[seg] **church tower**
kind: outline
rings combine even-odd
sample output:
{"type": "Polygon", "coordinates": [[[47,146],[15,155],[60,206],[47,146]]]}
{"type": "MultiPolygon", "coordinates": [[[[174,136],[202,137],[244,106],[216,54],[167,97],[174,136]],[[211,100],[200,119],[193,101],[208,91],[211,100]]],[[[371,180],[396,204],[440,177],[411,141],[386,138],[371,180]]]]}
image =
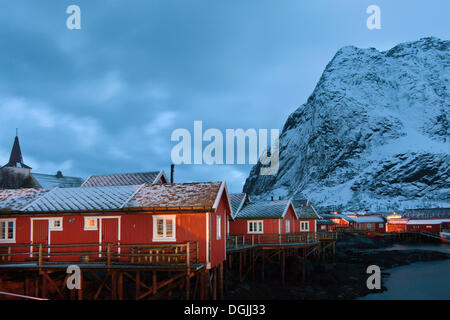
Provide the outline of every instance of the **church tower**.
{"type": "Polygon", "coordinates": [[[27,184],[29,184],[30,177],[30,173],[32,168],[24,164],[18,136],[16,135],[10,157],[9,162],[0,169],[1,176],[0,179],[0,188],[16,188],[27,187],[27,184]]]}

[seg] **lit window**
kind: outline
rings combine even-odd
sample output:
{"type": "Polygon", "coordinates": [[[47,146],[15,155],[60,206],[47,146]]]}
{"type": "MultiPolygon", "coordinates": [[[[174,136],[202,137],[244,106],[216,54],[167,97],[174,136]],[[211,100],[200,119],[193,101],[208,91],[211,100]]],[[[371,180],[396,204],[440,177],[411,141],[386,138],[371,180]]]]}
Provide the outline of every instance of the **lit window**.
{"type": "Polygon", "coordinates": [[[217,219],[216,222],[217,236],[217,240],[220,240],[221,238],[221,216],[218,215],[216,218],[217,219]]]}
{"type": "Polygon", "coordinates": [[[0,220],[0,242],[7,242],[12,243],[10,242],[15,242],[15,219],[4,219],[0,220]]]}
{"type": "Polygon", "coordinates": [[[300,231],[303,232],[309,231],[309,221],[301,221],[300,224],[300,231]]]}
{"type": "Polygon", "coordinates": [[[263,221],[248,221],[248,233],[251,234],[262,234],[263,232],[263,221]]]}
{"type": "Polygon", "coordinates": [[[97,222],[98,220],[97,218],[89,217],[85,217],[85,221],[84,230],[98,230],[98,226],[97,222]]]}
{"type": "Polygon", "coordinates": [[[153,241],[175,241],[176,239],[175,234],[176,230],[175,221],[175,216],[153,216],[153,241]]]}

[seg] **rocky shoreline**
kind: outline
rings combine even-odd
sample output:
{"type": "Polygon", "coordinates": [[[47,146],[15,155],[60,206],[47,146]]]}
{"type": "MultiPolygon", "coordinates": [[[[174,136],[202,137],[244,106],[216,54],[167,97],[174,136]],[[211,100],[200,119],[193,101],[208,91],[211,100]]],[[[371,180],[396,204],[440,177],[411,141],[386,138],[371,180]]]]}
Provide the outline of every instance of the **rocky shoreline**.
{"type": "Polygon", "coordinates": [[[258,275],[255,286],[248,281],[241,284],[235,278],[235,273],[229,273],[226,282],[227,286],[226,299],[238,299],[249,300],[254,299],[275,300],[355,299],[371,293],[381,292],[387,290],[383,285],[390,274],[384,270],[410,264],[415,262],[434,261],[450,259],[450,254],[438,251],[424,250],[381,250],[396,244],[423,244],[423,242],[401,241],[391,238],[371,238],[363,236],[347,236],[339,240],[336,246],[336,257],[335,264],[331,261],[319,262],[309,259],[306,265],[307,278],[304,284],[298,275],[301,275],[301,263],[291,260],[286,262],[286,287],[281,287],[279,272],[279,266],[275,264],[266,267],[266,283],[260,283],[258,275]],[[369,290],[366,286],[366,281],[369,276],[366,272],[368,265],[378,265],[382,271],[382,290],[369,290]]]}

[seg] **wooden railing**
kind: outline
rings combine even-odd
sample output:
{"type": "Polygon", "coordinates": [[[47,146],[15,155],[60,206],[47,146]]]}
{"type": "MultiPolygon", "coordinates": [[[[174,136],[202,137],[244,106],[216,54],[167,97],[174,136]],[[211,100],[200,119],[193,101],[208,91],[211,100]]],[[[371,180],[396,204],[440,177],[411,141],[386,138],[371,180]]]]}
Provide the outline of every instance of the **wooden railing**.
{"type": "Polygon", "coordinates": [[[328,240],[337,240],[338,238],[338,233],[336,232],[318,232],[317,235],[317,237],[319,241],[328,240]]]}
{"type": "Polygon", "coordinates": [[[319,241],[316,233],[302,233],[300,234],[265,234],[243,235],[232,235],[227,237],[227,248],[236,248],[248,246],[278,244],[311,243],[319,241]]]}
{"type": "Polygon", "coordinates": [[[110,267],[113,264],[139,264],[165,266],[165,265],[172,266],[176,265],[190,268],[192,264],[199,263],[199,247],[198,242],[188,242],[180,244],[148,244],[141,245],[102,243],[54,245],[36,244],[16,244],[0,245],[0,263],[24,263],[37,262],[38,267],[46,263],[61,263],[70,262],[93,263],[103,263],[110,267]]]}

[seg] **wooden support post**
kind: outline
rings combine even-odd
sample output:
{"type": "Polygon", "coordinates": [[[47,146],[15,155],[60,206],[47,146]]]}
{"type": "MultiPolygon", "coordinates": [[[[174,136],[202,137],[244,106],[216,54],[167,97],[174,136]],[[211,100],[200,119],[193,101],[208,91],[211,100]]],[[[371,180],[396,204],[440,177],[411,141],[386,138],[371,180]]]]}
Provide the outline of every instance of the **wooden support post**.
{"type": "Polygon", "coordinates": [[[113,300],[117,300],[117,273],[116,271],[112,271],[111,276],[111,284],[112,298],[113,300]]]}
{"type": "Polygon", "coordinates": [[[256,258],[255,253],[255,249],[253,248],[251,249],[252,263],[251,261],[252,265],[251,267],[252,269],[252,282],[254,285],[255,281],[255,262],[256,258]]]}
{"type": "Polygon", "coordinates": [[[282,250],[281,255],[281,277],[282,285],[284,288],[285,284],[285,250],[282,250]]]}
{"type": "Polygon", "coordinates": [[[212,300],[217,300],[217,268],[216,266],[213,270],[213,277],[212,294],[212,300]]]}
{"type": "MultiPolygon", "coordinates": [[[[25,278],[24,287],[24,295],[28,295],[28,296],[32,295],[30,293],[30,279],[28,276],[25,278]]],[[[2,281],[0,278],[0,290],[1,288],[1,281],[2,281]]]]}
{"type": "Polygon", "coordinates": [[[123,300],[124,299],[123,290],[123,272],[119,272],[118,279],[118,298],[119,300],[123,300]]]}
{"type": "Polygon", "coordinates": [[[190,300],[190,279],[189,275],[186,275],[185,282],[185,300],[190,300]]]}
{"type": "Polygon", "coordinates": [[[35,297],[39,297],[39,278],[37,275],[34,280],[34,284],[35,294],[34,292],[35,297]]]}
{"type": "Polygon", "coordinates": [[[153,295],[156,295],[157,291],[157,276],[156,271],[153,271],[152,276],[152,283],[153,291],[153,295]]]}
{"type": "Polygon", "coordinates": [[[337,243],[333,242],[333,264],[337,263],[336,262],[335,257],[336,248],[336,244],[337,243]]]}
{"type": "Polygon", "coordinates": [[[264,263],[265,263],[264,259],[265,253],[263,248],[261,251],[261,254],[262,259],[261,264],[262,262],[261,268],[261,275],[262,281],[264,284],[264,263]]]}
{"type": "Polygon", "coordinates": [[[206,270],[200,272],[200,300],[205,300],[205,281],[206,270]]]}
{"type": "Polygon", "coordinates": [[[242,258],[243,253],[241,250],[239,253],[239,280],[242,284],[243,278],[242,279],[243,264],[242,266],[243,262],[243,256],[242,258]]]}
{"type": "Polygon", "coordinates": [[[44,273],[48,272],[46,271],[41,271],[41,286],[42,284],[41,290],[43,299],[44,298],[48,298],[48,284],[47,277],[45,277],[44,273]]]}
{"type": "Polygon", "coordinates": [[[218,280],[218,294],[219,300],[223,300],[224,298],[224,291],[223,280],[224,282],[223,275],[223,263],[222,261],[219,265],[218,280]]]}
{"type": "Polygon", "coordinates": [[[135,290],[135,295],[137,301],[140,294],[140,281],[141,275],[140,271],[137,271],[136,273],[135,290]]]}
{"type": "Polygon", "coordinates": [[[83,300],[83,287],[84,285],[82,272],[80,272],[80,289],[77,290],[78,295],[77,293],[78,300],[83,300]]]}
{"type": "Polygon", "coordinates": [[[305,282],[306,278],[306,250],[304,247],[302,251],[303,258],[302,256],[302,281],[305,282]]]}

